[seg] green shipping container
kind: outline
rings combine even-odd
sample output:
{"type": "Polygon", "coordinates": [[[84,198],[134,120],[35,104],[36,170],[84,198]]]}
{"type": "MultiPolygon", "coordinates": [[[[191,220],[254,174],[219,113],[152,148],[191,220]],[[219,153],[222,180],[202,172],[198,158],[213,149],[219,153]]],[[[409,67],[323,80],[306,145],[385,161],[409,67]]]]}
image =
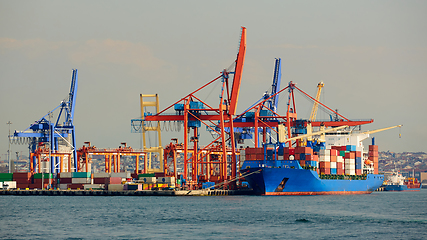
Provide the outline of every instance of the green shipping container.
{"type": "Polygon", "coordinates": [[[0,173],[0,179],[10,179],[11,182],[13,178],[13,173],[0,173]]]}
{"type": "Polygon", "coordinates": [[[141,177],[155,177],[155,174],[153,173],[148,173],[146,174],[138,174],[138,179],[141,177]]]}
{"type": "Polygon", "coordinates": [[[91,173],[89,172],[72,172],[72,178],[91,178],[91,173]]]}
{"type": "Polygon", "coordinates": [[[13,181],[13,179],[10,179],[0,178],[0,182],[11,181],[13,181]]]}
{"type": "Polygon", "coordinates": [[[53,178],[53,174],[49,173],[36,173],[33,175],[34,179],[42,179],[42,178],[46,179],[53,178]],[[42,176],[43,175],[45,176],[42,176]]]}

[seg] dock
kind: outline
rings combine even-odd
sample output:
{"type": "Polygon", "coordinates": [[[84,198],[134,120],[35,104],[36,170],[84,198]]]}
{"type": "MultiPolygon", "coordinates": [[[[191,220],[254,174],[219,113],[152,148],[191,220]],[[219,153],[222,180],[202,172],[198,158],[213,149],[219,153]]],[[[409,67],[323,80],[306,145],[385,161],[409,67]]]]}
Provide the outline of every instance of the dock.
{"type": "Polygon", "coordinates": [[[0,195],[14,195],[29,196],[33,195],[48,196],[215,196],[238,195],[254,195],[253,190],[210,190],[206,189],[198,190],[153,190],[131,191],[119,191],[97,190],[42,190],[34,189],[30,190],[14,189],[12,190],[0,190],[0,195]]]}

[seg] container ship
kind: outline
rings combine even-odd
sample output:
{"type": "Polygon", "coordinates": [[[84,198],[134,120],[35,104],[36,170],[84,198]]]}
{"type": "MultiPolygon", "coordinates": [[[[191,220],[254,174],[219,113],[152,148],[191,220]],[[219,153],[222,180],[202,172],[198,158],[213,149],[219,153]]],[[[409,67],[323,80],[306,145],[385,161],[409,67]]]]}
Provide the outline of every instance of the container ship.
{"type": "Polygon", "coordinates": [[[422,188],[422,184],[415,178],[406,178],[402,176],[402,174],[396,172],[392,172],[391,176],[387,176],[387,180],[385,181],[384,190],[387,191],[418,191],[422,188]]]}
{"type": "Polygon", "coordinates": [[[324,146],[317,149],[310,147],[285,147],[274,145],[264,145],[264,148],[245,148],[245,160],[242,166],[241,173],[256,193],[262,195],[326,195],[349,194],[367,194],[371,193],[381,186],[385,176],[378,174],[378,145],[369,145],[369,151],[365,153],[362,141],[368,137],[368,134],[353,134],[350,132],[340,132],[326,135],[326,140],[324,146]],[[345,145],[346,142],[358,143],[355,145],[345,145]]]}

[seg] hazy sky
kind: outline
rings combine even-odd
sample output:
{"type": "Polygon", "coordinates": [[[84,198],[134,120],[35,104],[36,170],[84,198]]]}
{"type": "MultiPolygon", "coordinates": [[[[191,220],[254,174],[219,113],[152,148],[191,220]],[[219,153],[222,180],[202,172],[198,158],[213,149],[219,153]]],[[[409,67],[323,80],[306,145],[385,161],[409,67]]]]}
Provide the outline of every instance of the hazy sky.
{"type": "MultiPolygon", "coordinates": [[[[140,148],[140,134],[131,133],[130,119],[140,117],[139,94],[159,93],[161,109],[166,107],[216,77],[235,60],[242,25],[247,28],[247,51],[237,112],[242,111],[258,100],[271,86],[275,58],[282,58],[282,87],[292,80],[305,92],[315,96],[317,83],[323,81],[325,85],[321,101],[350,119],[374,119],[374,123],[362,128],[368,130],[403,124],[400,139],[398,128],[374,134],[380,151],[425,151],[427,86],[427,1],[261,1],[173,1],[6,1],[0,0],[0,157],[5,160],[8,143],[8,121],[12,121],[11,130],[23,130],[60,104],[69,92],[72,69],[77,68],[79,81],[74,122],[77,133],[77,146],[81,147],[85,140],[100,148],[117,147],[122,141],[135,148],[140,148]]],[[[300,118],[309,118],[312,104],[303,98],[297,98],[297,111],[300,118]]],[[[200,96],[203,100],[207,98],[212,105],[218,106],[219,88],[200,96]]],[[[163,135],[164,146],[171,137],[183,137],[183,132],[163,135]]],[[[283,94],[279,103],[280,112],[284,112],[287,97],[283,94]]],[[[27,151],[26,147],[12,145],[12,152],[27,151]]],[[[328,118],[319,111],[318,118],[328,118]]]]}

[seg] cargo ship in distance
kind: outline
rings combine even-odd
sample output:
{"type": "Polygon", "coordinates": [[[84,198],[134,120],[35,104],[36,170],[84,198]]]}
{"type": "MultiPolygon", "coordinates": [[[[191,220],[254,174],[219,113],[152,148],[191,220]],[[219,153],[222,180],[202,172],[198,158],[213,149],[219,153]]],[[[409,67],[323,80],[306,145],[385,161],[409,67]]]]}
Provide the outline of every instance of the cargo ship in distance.
{"type": "Polygon", "coordinates": [[[403,177],[400,173],[396,172],[392,172],[391,175],[387,176],[387,180],[385,182],[384,190],[387,191],[418,191],[422,188],[422,184],[415,178],[407,178],[403,177]]]}
{"type": "Polygon", "coordinates": [[[313,149],[310,147],[296,147],[294,148],[271,145],[264,145],[264,148],[255,149],[245,148],[245,160],[240,171],[256,194],[265,195],[329,195],[352,194],[370,194],[381,186],[384,180],[384,175],[378,174],[378,145],[370,145],[367,154],[364,151],[362,140],[366,139],[370,135],[365,133],[355,134],[348,132],[338,132],[326,136],[324,149],[313,149]],[[264,151],[264,157],[258,154],[258,159],[251,158],[250,154],[255,151],[264,151]],[[345,143],[357,143],[354,145],[350,145],[345,143]]]}

